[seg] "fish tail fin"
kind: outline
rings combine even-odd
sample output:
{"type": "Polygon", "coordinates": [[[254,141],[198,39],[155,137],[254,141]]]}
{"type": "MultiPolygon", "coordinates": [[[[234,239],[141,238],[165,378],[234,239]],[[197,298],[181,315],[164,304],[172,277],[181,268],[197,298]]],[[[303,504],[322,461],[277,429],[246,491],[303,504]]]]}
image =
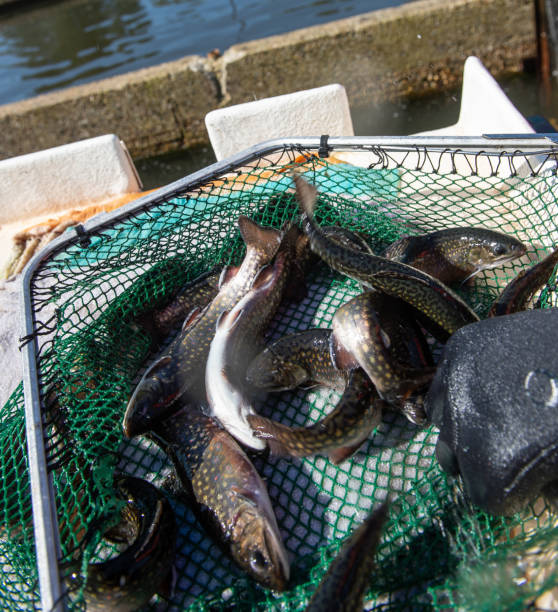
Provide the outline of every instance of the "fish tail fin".
{"type": "Polygon", "coordinates": [[[243,215],[238,218],[238,224],[242,238],[248,248],[255,248],[264,252],[268,260],[272,259],[276,253],[281,243],[281,232],[274,228],[267,228],[260,226],[249,218],[243,215]]]}
{"type": "Polygon", "coordinates": [[[314,211],[317,197],[317,191],[314,185],[311,185],[310,183],[300,176],[295,174],[293,177],[296,189],[296,198],[301,210],[309,219],[313,218],[314,211]]]}
{"type": "Polygon", "coordinates": [[[368,436],[365,436],[364,438],[356,442],[349,445],[339,447],[329,452],[328,456],[331,462],[338,465],[353,455],[364,442],[368,436]]]}
{"type": "Polygon", "coordinates": [[[256,437],[265,441],[271,453],[276,456],[285,457],[297,457],[302,455],[297,454],[288,442],[292,429],[284,425],[260,415],[253,414],[247,416],[248,421],[256,437]]]}

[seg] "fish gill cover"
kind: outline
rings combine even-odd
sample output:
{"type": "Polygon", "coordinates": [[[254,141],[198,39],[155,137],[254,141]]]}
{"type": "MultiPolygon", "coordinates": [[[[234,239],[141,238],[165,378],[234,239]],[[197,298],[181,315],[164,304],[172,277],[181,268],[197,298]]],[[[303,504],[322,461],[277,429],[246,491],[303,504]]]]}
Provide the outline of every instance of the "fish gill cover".
{"type": "MultiPolygon", "coordinates": [[[[299,217],[289,172],[297,170],[318,187],[317,222],[321,225],[339,225],[362,233],[376,254],[400,237],[460,225],[474,225],[503,230],[527,243],[537,260],[557,242],[555,173],[499,173],[500,161],[487,157],[491,172],[457,171],[454,164],[461,154],[453,150],[450,169],[441,169],[439,158],[425,150],[420,164],[412,151],[396,155],[375,147],[368,151],[368,168],[330,162],[307,151],[286,147],[277,160],[261,157],[244,167],[152,204],[91,233],[89,245],[70,244],[51,254],[34,273],[32,290],[39,351],[38,370],[48,461],[56,498],[61,550],[61,574],[75,571],[78,558],[86,575],[87,562],[112,555],[115,546],[90,535],[101,518],[115,509],[114,473],[124,472],[150,481],[166,490],[178,520],[174,589],[165,588],[150,605],[189,609],[299,610],[305,606],[342,542],[375,506],[390,497],[391,506],[365,602],[368,609],[497,609],[502,601],[507,609],[522,609],[555,582],[556,517],[543,501],[510,518],[495,518],[466,505],[458,483],[444,474],[433,457],[438,431],[432,426],[421,428],[389,410],[365,444],[349,459],[336,466],[324,456],[298,459],[256,457],[253,462],[267,484],[291,566],[291,577],[287,590],[279,594],[262,588],[237,569],[199,523],[185,498],[167,485],[172,463],[154,443],[141,436],[127,441],[122,432],[122,417],[133,389],[161,346],[149,323],[152,310],[163,307],[181,287],[205,273],[242,260],[244,245],[237,228],[237,217],[245,214],[264,226],[280,228],[299,217]]],[[[24,429],[22,386],[16,389],[0,415],[1,527],[0,547],[4,568],[0,578],[0,603],[9,609],[39,608],[39,599],[24,429]]],[[[329,328],[337,308],[360,292],[358,284],[318,264],[307,274],[308,295],[299,303],[283,303],[270,327],[267,340],[312,327],[329,328]]],[[[321,387],[270,394],[256,405],[259,414],[299,427],[322,419],[339,400],[340,392],[321,387]]],[[[482,319],[500,290],[531,260],[524,258],[478,274],[473,282],[459,288],[459,293],[482,319]]],[[[551,279],[538,302],[544,307],[555,304],[551,279]]],[[[69,605],[84,608],[83,588],[70,592],[69,605]]],[[[528,158],[516,152],[516,165],[528,158]]]]}

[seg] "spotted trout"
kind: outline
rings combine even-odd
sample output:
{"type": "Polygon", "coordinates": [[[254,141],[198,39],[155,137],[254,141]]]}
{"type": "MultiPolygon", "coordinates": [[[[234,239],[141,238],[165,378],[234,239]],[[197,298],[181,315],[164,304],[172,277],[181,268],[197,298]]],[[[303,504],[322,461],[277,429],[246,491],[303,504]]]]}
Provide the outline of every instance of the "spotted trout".
{"type": "Polygon", "coordinates": [[[498,316],[514,313],[526,309],[536,293],[540,289],[547,283],[554,269],[558,263],[558,247],[552,253],[530,268],[522,271],[509,283],[498,298],[494,301],[488,314],[489,317],[498,316]]]}
{"type": "Polygon", "coordinates": [[[265,587],[278,591],[285,590],[289,577],[289,563],[265,484],[244,452],[235,440],[212,418],[203,413],[199,407],[180,401],[180,409],[170,417],[156,422],[149,436],[165,451],[172,461],[180,482],[189,496],[195,501],[194,510],[200,520],[243,570],[265,587]]]}
{"type": "Polygon", "coordinates": [[[325,226],[321,228],[323,233],[331,239],[341,245],[346,246],[355,250],[371,254],[373,254],[373,251],[362,235],[356,232],[340,226],[325,226]]]}
{"type": "Polygon", "coordinates": [[[71,590],[83,587],[83,594],[88,610],[98,611],[115,610],[122,612],[132,611],[144,607],[168,577],[174,562],[175,546],[177,529],[174,513],[169,503],[159,490],[146,481],[126,475],[118,478],[115,484],[117,495],[123,502],[120,522],[105,533],[113,541],[124,542],[128,545],[126,549],[116,556],[105,561],[89,564],[85,580],[79,571],[72,572],[66,579],[66,583],[71,590]]]}
{"type": "Polygon", "coordinates": [[[308,427],[290,427],[258,415],[247,416],[256,436],[265,440],[272,454],[280,456],[297,457],[305,457],[317,454],[328,455],[332,462],[338,464],[354,453],[368,437],[381,420],[384,401],[379,398],[374,385],[363,370],[359,368],[350,373],[346,389],[333,411],[323,419],[308,427]]]}
{"type": "Polygon", "coordinates": [[[350,369],[359,366],[365,371],[374,384],[381,397],[391,404],[398,405],[430,382],[434,373],[433,367],[414,368],[398,362],[390,352],[391,340],[382,325],[373,303],[373,293],[367,292],[354,298],[339,308],[334,315],[332,325],[331,348],[333,359],[339,369],[350,369]]]}
{"type": "Polygon", "coordinates": [[[316,384],[324,385],[341,391],[345,388],[348,377],[348,372],[337,368],[331,358],[330,349],[330,342],[331,330],[318,328],[292,334],[285,336],[270,344],[252,360],[246,371],[246,380],[253,387],[270,391],[280,391],[293,389],[299,386],[312,386],[316,384]]]}
{"type": "Polygon", "coordinates": [[[380,540],[383,527],[387,517],[388,507],[385,503],[372,512],[344,543],[322,579],[306,608],[306,612],[362,612],[364,605],[364,598],[367,588],[370,583],[370,576],[375,564],[375,556],[380,540]]]}
{"type": "Polygon", "coordinates": [[[526,246],[517,239],[499,232],[482,228],[466,227],[454,227],[416,236],[406,236],[388,246],[382,255],[391,260],[406,264],[425,272],[445,283],[465,282],[483,270],[494,268],[526,254],[526,246]]]}
{"type": "Polygon", "coordinates": [[[287,283],[299,230],[293,226],[288,230],[272,265],[261,270],[250,289],[232,310],[224,312],[218,320],[216,332],[210,347],[205,374],[206,393],[212,416],[216,417],[226,430],[243,444],[257,450],[265,449],[265,442],[255,437],[246,419],[247,415],[254,413],[252,396],[248,391],[245,378],[246,368],[263,343],[263,334],[276,311],[283,296],[283,292],[287,283]]]}
{"type": "Polygon", "coordinates": [[[463,300],[440,281],[427,274],[408,265],[347,247],[328,238],[314,221],[313,214],[317,193],[315,188],[299,176],[294,176],[297,199],[303,215],[303,229],[309,237],[311,249],[335,270],[365,284],[365,286],[380,289],[388,294],[402,299],[430,318],[448,334],[452,334],[462,326],[479,320],[478,316],[463,300]],[[378,280],[380,272],[383,276],[383,283],[378,280]]]}
{"type": "Polygon", "coordinates": [[[205,394],[204,385],[205,364],[215,329],[217,320],[223,311],[231,309],[248,291],[261,268],[272,260],[280,246],[281,232],[271,228],[262,228],[246,217],[242,216],[237,221],[247,248],[245,256],[240,268],[227,268],[222,272],[219,293],[202,312],[191,313],[182,330],[164,354],[144,373],[128,403],[123,422],[124,431],[129,437],[134,435],[133,424],[142,421],[146,423],[152,421],[153,413],[157,414],[157,418],[164,418],[163,406],[171,409],[172,402],[185,393],[188,399],[196,401],[202,400],[205,394]]]}
{"type": "Polygon", "coordinates": [[[196,279],[183,288],[175,298],[164,307],[154,311],[152,318],[154,330],[160,338],[169,333],[180,321],[184,321],[193,310],[205,308],[218,294],[220,277],[222,272],[211,272],[196,279]]]}

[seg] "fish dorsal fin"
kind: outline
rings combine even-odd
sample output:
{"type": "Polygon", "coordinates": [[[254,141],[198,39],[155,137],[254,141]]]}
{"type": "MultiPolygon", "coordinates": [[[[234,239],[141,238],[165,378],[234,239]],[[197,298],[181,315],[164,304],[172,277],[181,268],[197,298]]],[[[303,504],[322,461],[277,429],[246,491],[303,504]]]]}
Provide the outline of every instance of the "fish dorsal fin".
{"type": "Polygon", "coordinates": [[[281,239],[281,232],[274,228],[265,228],[260,226],[249,218],[243,215],[238,218],[238,224],[242,238],[248,248],[253,248],[259,251],[263,251],[269,260],[275,255],[280,245],[281,239]]]}
{"type": "Polygon", "coordinates": [[[339,342],[334,331],[331,332],[329,343],[329,347],[330,357],[332,362],[338,370],[352,370],[359,366],[359,364],[351,353],[345,349],[341,342],[339,342]]]}
{"type": "Polygon", "coordinates": [[[221,289],[223,285],[232,280],[238,272],[239,268],[238,266],[225,266],[221,272],[218,283],[218,288],[221,289]]]}
{"type": "Polygon", "coordinates": [[[198,305],[190,311],[184,320],[181,331],[184,332],[198,321],[202,312],[202,310],[198,305]]]}

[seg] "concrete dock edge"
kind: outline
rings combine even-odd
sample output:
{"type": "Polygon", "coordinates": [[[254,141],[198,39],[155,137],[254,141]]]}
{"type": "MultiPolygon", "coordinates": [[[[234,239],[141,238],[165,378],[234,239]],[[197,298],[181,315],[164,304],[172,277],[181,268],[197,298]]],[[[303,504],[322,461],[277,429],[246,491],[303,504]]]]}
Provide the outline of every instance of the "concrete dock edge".
{"type": "Polygon", "coordinates": [[[218,58],[186,57],[176,61],[17,102],[0,107],[0,159],[11,157],[107,133],[115,133],[126,142],[132,156],[137,159],[209,142],[203,119],[208,111],[224,106],[334,83],[345,85],[352,109],[400,97],[422,95],[460,85],[465,57],[476,54],[494,76],[522,71],[525,60],[536,55],[534,5],[532,0],[419,0],[399,7],[384,9],[329,23],[233,46],[218,58]]]}

